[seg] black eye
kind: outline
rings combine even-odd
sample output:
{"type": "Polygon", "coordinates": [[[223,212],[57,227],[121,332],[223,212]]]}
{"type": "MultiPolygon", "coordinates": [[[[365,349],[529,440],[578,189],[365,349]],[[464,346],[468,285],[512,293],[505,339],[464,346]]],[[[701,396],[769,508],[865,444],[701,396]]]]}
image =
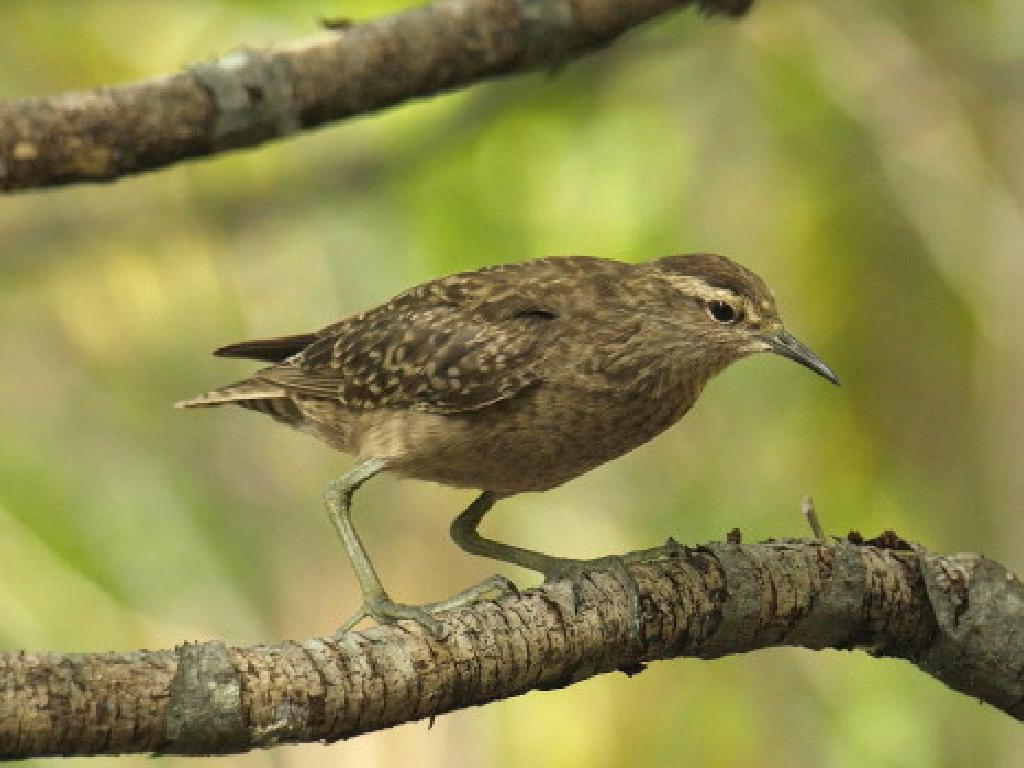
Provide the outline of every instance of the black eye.
{"type": "Polygon", "coordinates": [[[707,306],[707,310],[712,319],[720,323],[727,324],[735,322],[738,318],[739,314],[732,305],[723,301],[710,301],[707,306]]]}

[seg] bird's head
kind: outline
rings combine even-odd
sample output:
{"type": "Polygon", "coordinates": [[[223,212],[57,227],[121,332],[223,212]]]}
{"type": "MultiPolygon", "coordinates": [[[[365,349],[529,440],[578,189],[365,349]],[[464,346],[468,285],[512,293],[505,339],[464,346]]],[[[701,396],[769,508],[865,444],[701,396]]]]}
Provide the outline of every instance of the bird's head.
{"type": "Polygon", "coordinates": [[[793,360],[836,385],[839,379],[820,358],[783,327],[772,292],[757,275],[723,256],[712,254],[672,255],[650,263],[665,289],[661,293],[673,320],[680,343],[684,344],[691,361],[696,356],[708,360],[710,368],[719,369],[730,362],[754,353],[771,352],[793,360]]]}

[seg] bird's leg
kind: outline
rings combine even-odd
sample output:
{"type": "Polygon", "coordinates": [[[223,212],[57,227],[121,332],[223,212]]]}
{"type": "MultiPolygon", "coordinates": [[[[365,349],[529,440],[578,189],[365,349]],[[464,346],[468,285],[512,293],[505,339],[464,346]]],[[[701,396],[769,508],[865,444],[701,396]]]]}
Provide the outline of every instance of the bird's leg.
{"type": "Polygon", "coordinates": [[[450,534],[455,543],[469,553],[513,564],[542,573],[546,584],[568,579],[572,584],[574,598],[577,606],[581,603],[580,580],[590,572],[599,571],[610,572],[622,585],[629,601],[630,619],[634,627],[638,627],[640,619],[639,590],[635,579],[626,567],[626,560],[619,556],[610,556],[587,560],[556,557],[485,538],[478,533],[479,524],[498,498],[494,493],[484,492],[462,513],[451,523],[450,534]]]}
{"type": "Polygon", "coordinates": [[[372,617],[382,622],[392,622],[400,618],[411,618],[419,622],[435,633],[441,629],[438,621],[421,609],[395,604],[389,598],[351,521],[351,501],[355,491],[371,478],[387,468],[387,461],[377,458],[369,458],[341,477],[328,484],[325,498],[328,516],[342,541],[360,586],[363,602],[361,608],[337,630],[339,635],[346,632],[363,618],[372,617]]]}
{"type": "Polygon", "coordinates": [[[344,475],[329,483],[325,496],[328,515],[344,545],[362,592],[363,606],[337,630],[337,635],[343,634],[364,618],[373,618],[382,623],[393,623],[400,619],[410,619],[419,623],[436,635],[441,634],[442,626],[432,613],[452,609],[479,599],[489,593],[509,591],[511,583],[506,579],[495,576],[446,600],[422,606],[411,606],[393,602],[386,593],[351,520],[351,499],[356,490],[369,479],[387,468],[387,461],[379,458],[369,458],[344,475]]]}

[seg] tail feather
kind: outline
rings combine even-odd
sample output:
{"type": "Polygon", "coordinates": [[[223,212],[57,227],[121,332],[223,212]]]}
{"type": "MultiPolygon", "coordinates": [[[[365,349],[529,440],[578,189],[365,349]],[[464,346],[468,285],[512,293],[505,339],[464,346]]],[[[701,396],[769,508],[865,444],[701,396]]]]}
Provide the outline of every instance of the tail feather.
{"type": "Polygon", "coordinates": [[[274,363],[279,363],[300,352],[317,340],[316,334],[309,333],[290,336],[246,341],[223,346],[214,351],[214,355],[222,357],[238,357],[259,360],[274,363]]]}
{"type": "Polygon", "coordinates": [[[212,407],[230,403],[237,403],[242,404],[246,401],[254,401],[281,398],[287,397],[287,393],[283,387],[258,379],[247,379],[174,404],[175,408],[189,408],[212,407]]]}

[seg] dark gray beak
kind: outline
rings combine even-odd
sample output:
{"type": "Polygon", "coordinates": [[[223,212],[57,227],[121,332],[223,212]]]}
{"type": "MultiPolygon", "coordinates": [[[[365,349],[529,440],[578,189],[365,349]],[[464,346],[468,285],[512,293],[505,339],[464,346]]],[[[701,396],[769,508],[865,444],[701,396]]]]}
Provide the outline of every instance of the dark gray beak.
{"type": "Polygon", "coordinates": [[[839,379],[827,365],[812,351],[787,331],[781,329],[764,335],[764,340],[770,345],[771,351],[782,356],[790,359],[804,366],[834,384],[839,385],[839,379]]]}

